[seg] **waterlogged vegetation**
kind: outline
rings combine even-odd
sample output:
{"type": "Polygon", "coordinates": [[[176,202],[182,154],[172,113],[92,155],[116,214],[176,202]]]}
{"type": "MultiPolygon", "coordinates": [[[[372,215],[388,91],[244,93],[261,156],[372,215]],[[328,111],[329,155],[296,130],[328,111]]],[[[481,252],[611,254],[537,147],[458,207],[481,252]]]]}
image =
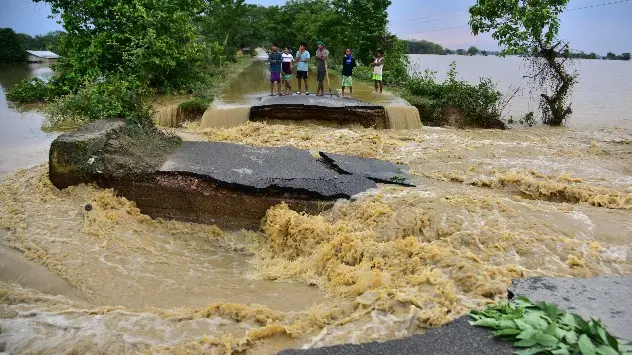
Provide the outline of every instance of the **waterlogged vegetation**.
{"type": "Polygon", "coordinates": [[[599,320],[592,319],[588,322],[578,315],[559,309],[556,305],[540,301],[535,303],[524,297],[519,297],[511,302],[503,302],[490,306],[483,310],[476,310],[469,312],[472,319],[469,324],[494,329],[493,334],[503,339],[513,341],[514,346],[523,349],[514,353],[521,355],[545,354],[568,355],[572,354],[593,355],[599,354],[603,355],[632,354],[632,346],[626,345],[624,341],[616,339],[605,329],[599,320]]]}
{"type": "Polygon", "coordinates": [[[457,79],[456,65],[453,61],[444,83],[437,82],[435,72],[427,71],[423,74],[414,77],[407,81],[401,93],[403,97],[417,107],[425,124],[441,126],[446,125],[464,127],[503,128],[504,124],[501,119],[503,96],[496,88],[490,79],[482,78],[478,85],[473,85],[457,79]]]}

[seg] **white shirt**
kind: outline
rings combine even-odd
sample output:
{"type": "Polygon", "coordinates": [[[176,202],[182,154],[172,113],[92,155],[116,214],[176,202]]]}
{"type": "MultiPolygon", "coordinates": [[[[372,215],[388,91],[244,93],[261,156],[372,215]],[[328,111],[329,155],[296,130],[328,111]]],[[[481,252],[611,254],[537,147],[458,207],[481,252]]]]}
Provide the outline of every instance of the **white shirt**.
{"type": "Polygon", "coordinates": [[[294,60],[293,56],[291,54],[287,54],[283,53],[282,56],[282,62],[293,62],[294,60]]]}
{"type": "Polygon", "coordinates": [[[383,73],[384,59],[383,57],[381,58],[375,58],[374,63],[377,64],[379,63],[381,65],[374,66],[373,74],[376,75],[382,75],[383,73]]]}

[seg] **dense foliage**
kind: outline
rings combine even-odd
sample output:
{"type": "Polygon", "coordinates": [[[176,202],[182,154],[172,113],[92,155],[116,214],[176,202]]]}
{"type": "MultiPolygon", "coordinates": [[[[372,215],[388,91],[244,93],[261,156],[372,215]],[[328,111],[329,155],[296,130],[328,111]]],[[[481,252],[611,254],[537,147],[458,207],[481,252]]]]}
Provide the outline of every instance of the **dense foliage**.
{"type": "Polygon", "coordinates": [[[492,36],[504,49],[500,55],[513,54],[518,54],[527,56],[532,73],[533,87],[545,91],[540,94],[540,106],[543,116],[544,123],[552,125],[560,125],[568,119],[572,111],[570,106],[567,102],[573,87],[577,80],[577,74],[568,72],[568,58],[564,58],[562,54],[568,48],[568,44],[557,39],[560,25],[559,16],[564,10],[570,0],[477,0],[476,4],[470,8],[470,26],[474,35],[487,32],[492,32],[492,36]]]}
{"type": "Polygon", "coordinates": [[[9,63],[22,62],[26,60],[26,56],[21,38],[13,29],[9,28],[0,28],[0,63],[9,63]]]}
{"type": "Polygon", "coordinates": [[[62,36],[65,34],[63,31],[52,31],[48,33],[43,35],[31,36],[27,34],[20,33],[19,35],[21,38],[24,48],[28,50],[47,50],[58,54],[62,36]]]}
{"type": "Polygon", "coordinates": [[[534,303],[524,297],[520,297],[511,303],[505,302],[490,306],[485,310],[469,312],[474,321],[469,321],[473,325],[494,329],[494,335],[514,342],[515,347],[523,348],[515,354],[529,355],[534,354],[547,354],[568,355],[572,354],[593,355],[599,354],[603,355],[632,354],[632,346],[626,345],[611,335],[607,331],[598,320],[586,321],[579,316],[559,309],[555,304],[540,302],[534,303]]]}
{"type": "Polygon", "coordinates": [[[445,49],[439,44],[428,41],[422,40],[409,40],[407,42],[408,48],[407,53],[412,54],[434,54],[441,55],[445,54],[445,49]]]}
{"type": "Polygon", "coordinates": [[[482,78],[478,85],[473,85],[461,80],[457,79],[456,64],[452,63],[446,79],[443,83],[436,82],[435,73],[427,70],[423,75],[414,77],[407,82],[403,96],[409,101],[421,109],[422,118],[427,124],[438,125],[444,125],[448,124],[465,127],[502,128],[504,124],[500,123],[502,96],[490,79],[482,78]],[[452,118],[455,122],[449,122],[452,118]]]}

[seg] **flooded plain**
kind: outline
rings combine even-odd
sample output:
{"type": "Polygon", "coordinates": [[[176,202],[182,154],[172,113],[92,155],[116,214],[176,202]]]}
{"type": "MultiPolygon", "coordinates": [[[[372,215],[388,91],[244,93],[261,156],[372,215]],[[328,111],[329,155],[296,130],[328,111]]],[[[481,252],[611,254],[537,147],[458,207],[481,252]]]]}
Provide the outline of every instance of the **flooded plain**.
{"type": "Polygon", "coordinates": [[[283,349],[401,338],[443,324],[473,309],[505,298],[511,278],[548,275],[578,277],[605,275],[632,275],[632,129],[619,127],[523,128],[506,131],[429,128],[414,130],[383,130],[249,123],[231,128],[204,128],[192,123],[176,131],[187,139],[230,142],[260,146],[286,146],[382,159],[410,166],[417,188],[382,186],[347,201],[338,201],[332,209],[315,216],[299,214],[280,204],[270,209],[259,230],[229,231],[212,226],[152,219],[141,214],[131,201],[116,196],[114,191],[83,185],[59,191],[48,182],[45,153],[39,166],[20,160],[7,167],[0,186],[0,314],[0,349],[10,353],[143,353],[245,352],[250,353],[274,353],[283,349]]]}

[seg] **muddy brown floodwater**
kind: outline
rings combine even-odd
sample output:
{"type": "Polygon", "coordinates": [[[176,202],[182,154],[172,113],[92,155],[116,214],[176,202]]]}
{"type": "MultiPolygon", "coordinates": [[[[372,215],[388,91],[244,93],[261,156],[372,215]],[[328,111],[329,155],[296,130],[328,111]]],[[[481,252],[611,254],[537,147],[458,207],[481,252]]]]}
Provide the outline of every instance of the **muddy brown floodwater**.
{"type": "Polygon", "coordinates": [[[5,177],[0,186],[0,226],[6,230],[0,240],[15,260],[3,262],[0,286],[0,343],[8,353],[58,353],[62,352],[153,353],[227,352],[272,353],[290,347],[314,347],[334,344],[399,338],[441,325],[473,309],[503,299],[512,278],[544,275],[561,276],[632,275],[631,243],[632,229],[632,129],[553,129],[545,127],[499,131],[424,128],[420,130],[383,130],[249,123],[230,129],[202,129],[193,124],[178,132],[187,139],[233,142],[261,146],[285,146],[378,158],[411,166],[417,188],[382,186],[347,201],[338,201],[332,209],[316,216],[302,215],[281,205],[271,208],[259,231],[227,231],[211,226],[151,219],[141,214],[134,204],[108,190],[82,185],[59,191],[48,182],[46,166],[36,166],[5,177]],[[49,286],[38,284],[43,272],[56,275],[49,286]],[[94,207],[89,213],[83,208],[88,202],[94,207]]]}

